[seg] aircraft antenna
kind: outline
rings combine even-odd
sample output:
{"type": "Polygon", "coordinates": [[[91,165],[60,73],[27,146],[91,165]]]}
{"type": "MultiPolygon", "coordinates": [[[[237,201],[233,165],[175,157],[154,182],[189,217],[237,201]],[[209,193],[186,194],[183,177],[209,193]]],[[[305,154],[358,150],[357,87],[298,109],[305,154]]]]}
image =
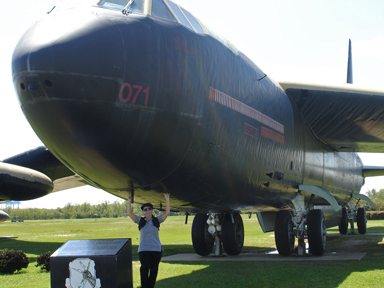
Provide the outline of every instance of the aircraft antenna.
{"type": "Polygon", "coordinates": [[[122,14],[127,15],[129,14],[128,9],[129,11],[130,6],[133,4],[134,0],[130,0],[127,4],[122,11],[122,14]]]}
{"type": "Polygon", "coordinates": [[[348,59],[347,77],[347,83],[349,84],[353,84],[353,76],[352,59],[352,50],[351,39],[349,39],[348,59]]]}
{"type": "Polygon", "coordinates": [[[260,81],[267,77],[267,74],[264,73],[264,76],[258,79],[258,81],[260,81]]]}

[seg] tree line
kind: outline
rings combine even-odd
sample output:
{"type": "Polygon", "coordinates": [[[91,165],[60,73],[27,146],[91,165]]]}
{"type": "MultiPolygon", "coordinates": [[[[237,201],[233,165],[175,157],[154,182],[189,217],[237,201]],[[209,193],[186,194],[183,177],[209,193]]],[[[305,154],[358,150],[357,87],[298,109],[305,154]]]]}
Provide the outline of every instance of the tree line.
{"type": "MultiPolygon", "coordinates": [[[[20,208],[12,209],[11,207],[7,207],[3,210],[9,215],[11,219],[36,220],[57,219],[73,219],[96,218],[110,218],[127,217],[127,200],[123,201],[125,202],[117,201],[111,203],[105,200],[102,204],[92,205],[86,202],[82,204],[76,204],[68,203],[62,208],[51,209],[31,208],[20,208]]],[[[137,215],[142,215],[141,205],[135,203],[131,205],[133,213],[137,215]]],[[[156,216],[164,212],[162,212],[155,209],[152,213],[156,216]]],[[[171,215],[181,215],[184,213],[172,212],[171,215]]]]}
{"type": "MultiPolygon", "coordinates": [[[[105,201],[102,204],[92,205],[86,202],[82,204],[76,204],[68,203],[62,208],[51,209],[31,208],[19,208],[13,209],[9,206],[2,210],[9,214],[11,219],[35,220],[54,219],[73,219],[96,218],[110,218],[127,217],[127,200],[124,201],[116,201],[112,203],[105,201]]],[[[373,189],[366,192],[367,196],[377,205],[375,210],[381,211],[382,207],[384,210],[384,189],[377,190],[373,189]]],[[[131,205],[133,213],[137,215],[142,215],[141,205],[135,203],[131,205]]],[[[161,214],[162,212],[155,209],[152,213],[156,216],[161,214]]],[[[171,212],[171,215],[183,215],[183,212],[171,212]]],[[[367,205],[363,205],[369,210],[367,205]]]]}
{"type": "Polygon", "coordinates": [[[380,189],[378,192],[376,189],[374,189],[367,191],[367,195],[376,205],[376,209],[377,211],[381,211],[381,209],[384,209],[384,189],[380,189]]]}

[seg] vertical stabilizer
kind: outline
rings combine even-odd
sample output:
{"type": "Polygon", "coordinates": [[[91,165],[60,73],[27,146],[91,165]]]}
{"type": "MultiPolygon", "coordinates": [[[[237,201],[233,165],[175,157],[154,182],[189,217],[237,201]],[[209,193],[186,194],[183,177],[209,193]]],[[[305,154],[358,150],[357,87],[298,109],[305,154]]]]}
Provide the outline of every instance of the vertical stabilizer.
{"type": "Polygon", "coordinates": [[[351,39],[349,39],[349,45],[348,56],[348,60],[347,77],[347,83],[352,84],[353,84],[353,76],[352,59],[352,52],[351,43],[351,39]]]}

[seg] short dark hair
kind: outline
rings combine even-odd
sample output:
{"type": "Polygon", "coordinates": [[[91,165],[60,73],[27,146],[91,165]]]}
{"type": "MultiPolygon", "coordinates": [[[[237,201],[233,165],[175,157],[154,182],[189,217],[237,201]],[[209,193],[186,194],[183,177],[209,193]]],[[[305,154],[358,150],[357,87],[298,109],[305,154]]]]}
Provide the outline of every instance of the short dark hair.
{"type": "Polygon", "coordinates": [[[145,209],[143,208],[146,207],[151,207],[153,210],[153,205],[150,203],[146,203],[141,206],[141,210],[145,209]]]}

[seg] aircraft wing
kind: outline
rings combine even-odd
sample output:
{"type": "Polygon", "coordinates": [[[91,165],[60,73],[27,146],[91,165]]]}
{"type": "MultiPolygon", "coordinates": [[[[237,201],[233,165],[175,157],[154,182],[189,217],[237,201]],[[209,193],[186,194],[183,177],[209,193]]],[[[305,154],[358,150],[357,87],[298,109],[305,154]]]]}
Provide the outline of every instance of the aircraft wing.
{"type": "Polygon", "coordinates": [[[384,152],[384,91],[373,90],[358,88],[354,85],[349,84],[341,86],[335,86],[306,84],[291,82],[280,82],[281,86],[290,97],[306,120],[310,128],[318,139],[335,151],[346,152],[384,152]]]}
{"type": "Polygon", "coordinates": [[[4,160],[0,164],[0,201],[19,200],[19,201],[35,199],[46,195],[50,193],[86,185],[88,184],[85,180],[69,169],[63,164],[45,147],[41,147],[28,151],[4,160]]]}

